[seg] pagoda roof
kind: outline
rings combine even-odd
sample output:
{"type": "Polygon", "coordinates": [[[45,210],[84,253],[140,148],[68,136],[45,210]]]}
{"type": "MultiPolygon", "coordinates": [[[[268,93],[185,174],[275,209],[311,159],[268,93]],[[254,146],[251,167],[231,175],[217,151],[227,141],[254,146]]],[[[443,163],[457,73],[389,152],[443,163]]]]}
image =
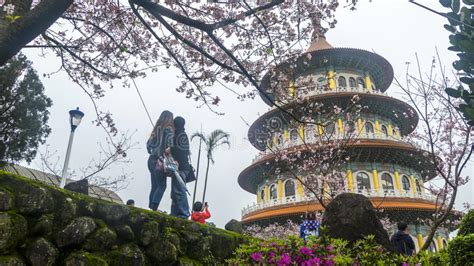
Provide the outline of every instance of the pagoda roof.
{"type": "MultiPolygon", "coordinates": [[[[291,71],[291,75],[296,76],[302,75],[314,69],[328,68],[330,66],[335,67],[337,72],[337,67],[343,67],[369,73],[377,89],[383,92],[387,90],[393,80],[394,74],[391,64],[383,57],[375,53],[360,49],[339,47],[335,48],[327,42],[325,38],[321,37],[318,40],[311,43],[307,51],[299,56],[294,60],[290,60],[280,64],[273,69],[291,71]]],[[[272,70],[265,74],[261,81],[260,85],[267,93],[271,98],[275,98],[270,87],[270,82],[272,78],[273,72],[272,70]]],[[[272,103],[266,98],[261,95],[264,102],[272,107],[272,103]]]]}

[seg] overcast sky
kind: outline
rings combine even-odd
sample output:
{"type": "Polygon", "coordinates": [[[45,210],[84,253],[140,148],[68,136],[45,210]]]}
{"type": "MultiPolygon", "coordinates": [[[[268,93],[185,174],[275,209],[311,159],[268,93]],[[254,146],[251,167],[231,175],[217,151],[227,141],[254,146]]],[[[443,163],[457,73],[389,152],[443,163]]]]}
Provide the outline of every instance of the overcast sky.
{"type": "MultiPolygon", "coordinates": [[[[221,148],[215,154],[215,165],[211,165],[206,199],[209,203],[212,216],[211,221],[222,227],[232,218],[239,220],[242,207],[253,203],[256,197],[240,188],[237,182],[238,173],[250,164],[257,151],[246,141],[247,127],[240,117],[251,123],[268,108],[260,98],[241,102],[221,88],[217,87],[211,89],[223,99],[219,111],[224,112],[225,116],[217,116],[205,108],[196,108],[196,103],[175,91],[180,81],[175,70],[161,70],[137,82],[154,121],[165,108],[187,119],[186,129],[189,135],[199,130],[201,124],[205,133],[219,128],[231,134],[231,149],[221,148]]],[[[418,52],[423,66],[429,67],[437,45],[444,65],[449,66],[456,57],[454,53],[448,51],[448,33],[443,27],[445,19],[422,9],[404,0],[373,0],[372,2],[361,0],[356,11],[341,8],[336,14],[338,22],[335,29],[330,30],[326,38],[335,47],[352,47],[376,52],[386,58],[394,68],[395,76],[400,77],[404,75],[407,61],[414,62],[414,53],[418,52]]],[[[75,171],[87,164],[91,158],[99,155],[98,143],[105,141],[105,135],[102,129],[93,125],[94,115],[93,107],[88,97],[61,72],[49,78],[42,78],[48,96],[53,99],[49,124],[53,131],[47,141],[50,150],[56,150],[61,157],[60,166],[65,155],[69,133],[68,110],[78,107],[85,112],[84,120],[76,131],[69,168],[75,171]]],[[[132,163],[113,167],[107,174],[112,175],[119,174],[123,170],[131,173],[132,179],[127,189],[118,192],[124,201],[131,198],[135,200],[137,206],[146,208],[150,186],[150,178],[146,164],[148,156],[144,145],[151,130],[150,123],[134,89],[115,87],[100,103],[101,108],[112,112],[117,125],[122,130],[136,131],[133,141],[138,143],[135,149],[127,153],[132,163]]],[[[43,58],[38,56],[39,50],[24,49],[40,75],[57,70],[60,62],[53,54],[43,58]]],[[[471,192],[474,186],[473,180],[463,188],[458,198],[458,206],[463,202],[474,203],[474,196],[471,192]]],[[[164,196],[160,209],[168,211],[170,206],[169,187],[164,196]]],[[[418,1],[441,11],[438,1],[420,0],[418,1]]],[[[388,91],[391,96],[400,97],[400,93],[393,84],[388,91]]],[[[197,140],[192,145],[193,159],[195,162],[197,153],[197,140]]],[[[29,167],[40,168],[41,163],[37,159],[29,167]]],[[[474,171],[472,162],[468,170],[471,176],[474,171]]],[[[198,186],[198,199],[202,194],[202,186],[198,186]]],[[[188,186],[191,193],[194,183],[188,186]]]]}

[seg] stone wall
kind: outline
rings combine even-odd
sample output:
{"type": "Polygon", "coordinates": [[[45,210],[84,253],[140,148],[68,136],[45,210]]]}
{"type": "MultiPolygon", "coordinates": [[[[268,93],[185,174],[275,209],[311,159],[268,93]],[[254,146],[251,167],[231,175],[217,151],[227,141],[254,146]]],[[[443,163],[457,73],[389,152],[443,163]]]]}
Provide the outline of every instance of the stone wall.
{"type": "Polygon", "coordinates": [[[59,189],[18,176],[0,170],[0,265],[142,265],[197,265],[223,262],[232,255],[233,250],[246,240],[243,236],[224,230],[210,227],[159,213],[98,200],[82,195],[59,189]]]}

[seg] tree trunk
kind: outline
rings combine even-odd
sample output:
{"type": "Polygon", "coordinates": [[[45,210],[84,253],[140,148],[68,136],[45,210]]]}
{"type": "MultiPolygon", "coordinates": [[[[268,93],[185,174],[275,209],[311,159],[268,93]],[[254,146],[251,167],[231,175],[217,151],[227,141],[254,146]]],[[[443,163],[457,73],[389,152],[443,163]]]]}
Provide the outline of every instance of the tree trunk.
{"type": "Polygon", "coordinates": [[[13,22],[2,17],[0,21],[0,66],[4,65],[9,59],[15,55],[25,46],[47,30],[67,9],[73,2],[73,0],[41,0],[39,4],[25,14],[13,13],[21,17],[13,22]]]}
{"type": "Polygon", "coordinates": [[[200,161],[201,153],[202,139],[200,138],[198,154],[196,174],[196,178],[195,183],[193,195],[192,206],[194,205],[196,196],[197,187],[198,177],[199,177],[200,161]]]}
{"type": "Polygon", "coordinates": [[[205,183],[204,187],[203,196],[202,202],[204,205],[205,200],[206,190],[207,188],[208,174],[210,162],[210,158],[208,157],[207,163],[206,174],[205,179],[205,183]]]}

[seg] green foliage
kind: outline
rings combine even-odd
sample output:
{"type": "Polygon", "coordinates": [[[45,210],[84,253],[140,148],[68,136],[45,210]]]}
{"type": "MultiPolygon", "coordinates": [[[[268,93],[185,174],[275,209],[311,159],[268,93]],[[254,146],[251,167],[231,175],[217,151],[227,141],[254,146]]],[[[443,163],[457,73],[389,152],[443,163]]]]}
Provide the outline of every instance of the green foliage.
{"type": "Polygon", "coordinates": [[[44,93],[44,88],[31,64],[24,55],[20,54],[9,61],[0,68],[0,161],[8,161],[15,162],[23,159],[29,162],[35,157],[38,145],[44,143],[45,139],[50,134],[50,128],[46,125],[49,118],[49,113],[47,109],[52,105],[52,101],[44,93]]]}
{"type": "Polygon", "coordinates": [[[474,234],[470,234],[463,236],[459,236],[455,238],[449,243],[448,248],[449,259],[451,265],[472,265],[472,262],[474,262],[474,234]]]}
{"type": "Polygon", "coordinates": [[[454,69],[458,70],[463,77],[460,80],[463,85],[461,85],[457,88],[446,88],[446,92],[449,96],[462,99],[465,102],[459,106],[459,110],[463,113],[464,117],[469,124],[474,126],[474,40],[473,42],[474,35],[474,23],[470,16],[474,9],[474,1],[470,0],[463,0],[463,4],[461,8],[460,0],[439,0],[440,4],[446,8],[450,8],[451,11],[445,14],[448,20],[449,24],[444,25],[444,28],[450,32],[449,41],[453,45],[447,49],[457,52],[459,59],[453,62],[454,69]]]}
{"type": "Polygon", "coordinates": [[[474,210],[470,210],[463,218],[460,225],[458,235],[460,236],[464,236],[470,234],[474,234],[474,210]]]}

